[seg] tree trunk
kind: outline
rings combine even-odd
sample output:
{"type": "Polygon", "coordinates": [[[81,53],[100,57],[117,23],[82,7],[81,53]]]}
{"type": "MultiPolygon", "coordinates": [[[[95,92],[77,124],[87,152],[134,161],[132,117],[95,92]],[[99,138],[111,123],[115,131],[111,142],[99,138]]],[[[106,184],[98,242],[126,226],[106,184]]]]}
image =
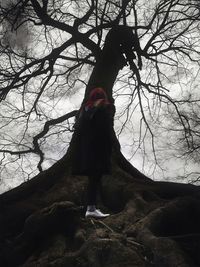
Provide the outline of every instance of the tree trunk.
{"type": "MultiPolygon", "coordinates": [[[[90,266],[97,267],[102,266],[107,267],[158,266],[162,267],[185,266],[200,266],[200,260],[199,252],[200,246],[200,195],[199,187],[183,184],[164,182],[154,182],[134,168],[123,156],[120,151],[120,146],[113,130],[113,138],[112,175],[103,177],[103,196],[100,206],[113,215],[101,221],[84,218],[85,191],[87,184],[87,177],[71,176],[71,157],[75,140],[75,133],[68,151],[66,155],[49,169],[41,173],[29,181],[1,195],[0,200],[1,215],[0,220],[0,262],[3,267],[10,266],[39,267],[52,266],[58,267],[63,266],[83,267],[90,266]]],[[[85,98],[94,86],[101,86],[105,88],[109,96],[110,101],[112,101],[112,88],[119,71],[125,64],[125,60],[122,54],[122,47],[124,43],[124,38],[129,39],[134,37],[122,27],[111,30],[106,39],[102,55],[97,61],[86,89],[85,98]]]]}

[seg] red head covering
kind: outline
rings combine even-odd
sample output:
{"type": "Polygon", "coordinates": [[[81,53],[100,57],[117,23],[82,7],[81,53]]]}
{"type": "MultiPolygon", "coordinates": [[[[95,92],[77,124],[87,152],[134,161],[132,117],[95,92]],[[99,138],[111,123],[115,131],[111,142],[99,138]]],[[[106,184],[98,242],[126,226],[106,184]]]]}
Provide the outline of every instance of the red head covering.
{"type": "Polygon", "coordinates": [[[110,104],[108,100],[107,95],[103,88],[99,87],[98,87],[96,88],[95,88],[90,92],[88,100],[85,105],[85,107],[90,108],[96,106],[110,104]]]}

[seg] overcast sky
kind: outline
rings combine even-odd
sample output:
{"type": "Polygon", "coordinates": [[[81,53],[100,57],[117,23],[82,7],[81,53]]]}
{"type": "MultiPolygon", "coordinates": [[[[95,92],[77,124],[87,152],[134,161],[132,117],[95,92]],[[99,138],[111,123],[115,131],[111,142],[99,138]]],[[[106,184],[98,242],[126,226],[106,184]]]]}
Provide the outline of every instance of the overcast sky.
{"type": "MultiPolygon", "coordinates": [[[[136,96],[130,108],[128,117],[124,110],[130,102],[134,85],[127,86],[127,82],[130,75],[128,68],[124,68],[124,70],[120,72],[118,77],[119,81],[115,84],[114,91],[116,110],[115,128],[121,144],[122,152],[131,163],[142,172],[153,179],[158,180],[172,180],[176,181],[179,176],[179,182],[187,182],[200,171],[199,162],[194,163],[187,157],[182,157],[180,151],[179,144],[177,141],[178,134],[165,130],[166,126],[175,127],[170,117],[165,116],[166,109],[165,105],[159,106],[151,96],[147,94],[143,96],[142,101],[144,108],[146,118],[154,135],[153,144],[151,134],[146,129],[144,122],[141,125],[141,113],[136,96]],[[187,180],[182,178],[191,173],[187,180]],[[123,121],[127,121],[125,127],[123,121]]],[[[47,118],[56,118],[65,114],[75,109],[79,109],[84,93],[85,86],[82,82],[77,83],[75,90],[71,91],[66,88],[66,85],[62,86],[63,79],[57,81],[60,85],[55,94],[51,89],[44,95],[43,102],[40,103],[40,107],[47,118]]],[[[1,176],[0,192],[17,185],[26,180],[28,176],[32,177],[38,173],[37,169],[38,157],[34,155],[29,155],[16,161],[16,157],[8,156],[5,157],[0,168],[1,176]]],[[[192,65],[188,65],[187,62],[183,62],[178,69],[166,65],[162,68],[167,78],[165,82],[170,90],[169,94],[173,97],[182,98],[185,93],[190,91],[198,96],[199,92],[199,84],[200,80],[198,70],[192,65]]],[[[16,32],[11,31],[10,26],[6,24],[0,26],[1,32],[3,28],[7,28],[7,32],[2,40],[3,44],[9,43],[13,49],[20,51],[37,52],[37,56],[42,55],[49,51],[39,31],[31,31],[25,23],[21,29],[16,32]]],[[[63,131],[68,126],[66,122],[59,126],[62,132],[59,136],[55,136],[58,126],[52,128],[46,141],[41,144],[45,152],[45,162],[42,164],[44,169],[48,168],[66,153],[70,141],[71,135],[63,131]]],[[[4,138],[3,142],[18,141],[24,130],[23,115],[21,120],[14,120],[7,125],[7,120],[0,121],[0,126],[5,125],[5,127],[0,127],[0,136],[4,138]]],[[[12,93],[1,106],[1,116],[5,118],[12,108],[12,116],[15,116],[23,104],[18,93],[12,93]]],[[[29,128],[26,132],[25,144],[30,144],[34,134],[43,128],[45,119],[35,120],[34,114],[30,117],[29,128]]],[[[36,94],[39,81],[34,81],[28,88],[27,101],[25,101],[26,110],[34,100],[34,95],[36,94]]],[[[61,35],[55,31],[52,42],[58,43],[68,38],[66,34],[61,35]]],[[[87,83],[92,70],[91,68],[82,72],[84,82],[87,83]]],[[[148,81],[149,73],[154,70],[147,71],[144,67],[140,73],[144,80],[148,81]]],[[[147,40],[144,37],[141,41],[141,47],[144,46],[147,40]]],[[[6,5],[8,1],[4,1],[0,0],[1,4],[6,5]]],[[[68,53],[75,53],[72,50],[68,53]]],[[[73,123],[73,119],[69,122],[73,123]]],[[[130,19],[130,24],[133,23],[130,19]]]]}

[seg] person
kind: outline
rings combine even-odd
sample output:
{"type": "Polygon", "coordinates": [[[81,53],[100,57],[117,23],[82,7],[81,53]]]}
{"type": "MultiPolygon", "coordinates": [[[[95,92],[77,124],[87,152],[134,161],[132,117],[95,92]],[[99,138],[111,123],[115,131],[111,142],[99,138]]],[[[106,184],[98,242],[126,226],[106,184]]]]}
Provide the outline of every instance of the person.
{"type": "Polygon", "coordinates": [[[81,109],[75,126],[77,135],[75,147],[75,153],[73,165],[74,174],[88,176],[87,199],[87,208],[85,217],[104,218],[111,214],[105,214],[96,208],[97,202],[97,195],[102,192],[102,186],[101,184],[102,176],[111,173],[111,162],[112,140],[111,141],[112,133],[114,105],[109,102],[107,95],[104,89],[100,87],[98,87],[91,90],[88,99],[81,109]]]}

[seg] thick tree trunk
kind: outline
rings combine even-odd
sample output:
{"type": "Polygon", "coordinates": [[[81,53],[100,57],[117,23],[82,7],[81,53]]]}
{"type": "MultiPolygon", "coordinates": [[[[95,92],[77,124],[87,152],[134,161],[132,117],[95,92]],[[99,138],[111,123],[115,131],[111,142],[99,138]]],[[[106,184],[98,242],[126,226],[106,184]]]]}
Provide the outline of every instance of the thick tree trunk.
{"type": "MultiPolygon", "coordinates": [[[[105,44],[103,49],[101,57],[97,59],[96,65],[93,70],[86,89],[83,104],[87,98],[91,90],[96,87],[103,87],[105,90],[109,98],[109,101],[113,103],[112,90],[118,74],[120,70],[126,65],[128,61],[133,60],[134,56],[134,52],[130,52],[135,48],[131,44],[136,44],[135,37],[132,32],[128,27],[120,26],[116,26],[108,33],[105,40],[105,44]],[[130,59],[126,59],[123,53],[130,59]]],[[[113,136],[112,140],[113,144],[113,162],[121,167],[125,171],[138,178],[147,181],[151,182],[146,176],[141,173],[135,168],[125,159],[120,150],[120,145],[113,129],[113,136]]],[[[73,139],[72,141],[70,150],[73,150],[73,139]]],[[[73,135],[76,136],[76,133],[73,135]]]]}
{"type": "MultiPolygon", "coordinates": [[[[123,156],[120,151],[120,146],[113,131],[113,144],[114,148],[112,160],[113,171],[111,176],[105,176],[103,180],[103,201],[99,204],[113,214],[103,221],[91,220],[85,220],[84,215],[85,190],[87,185],[87,177],[71,176],[71,158],[75,137],[72,140],[70,148],[65,156],[54,165],[31,180],[10,191],[0,195],[0,266],[47,267],[51,266],[59,267],[63,266],[72,267],[97,267],[101,266],[110,267],[156,266],[161,267],[185,266],[190,267],[200,265],[199,251],[200,247],[200,191],[198,186],[164,182],[154,182],[135,169],[123,156]]],[[[120,42],[123,31],[121,27],[119,32],[115,30],[110,32],[106,40],[102,55],[92,73],[86,92],[86,96],[95,85],[105,87],[111,101],[112,99],[112,88],[118,72],[125,62],[121,52],[120,42]]]]}

